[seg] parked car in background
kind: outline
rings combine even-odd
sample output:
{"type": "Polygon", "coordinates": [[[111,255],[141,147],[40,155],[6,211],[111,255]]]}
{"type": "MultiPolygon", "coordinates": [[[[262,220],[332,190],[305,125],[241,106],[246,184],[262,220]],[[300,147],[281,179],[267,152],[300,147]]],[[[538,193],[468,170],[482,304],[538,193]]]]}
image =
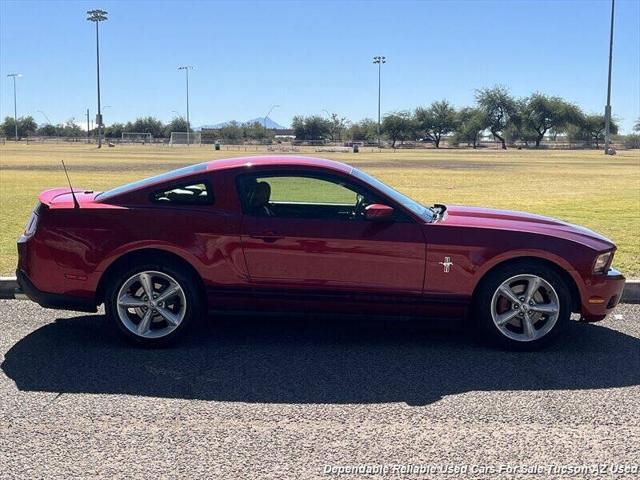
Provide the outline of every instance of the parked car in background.
{"type": "Polygon", "coordinates": [[[193,165],[102,192],[61,188],[43,191],[19,242],[18,282],[27,295],[44,307],[94,312],[104,302],[108,316],[124,337],[142,344],[161,345],[173,341],[208,310],[259,310],[370,313],[447,317],[466,316],[493,343],[516,349],[530,349],[544,345],[560,333],[574,311],[586,322],[600,321],[618,304],[625,278],[611,267],[616,247],[610,240],[588,229],[538,215],[485,208],[445,205],[423,206],[362,171],[342,163],[314,158],[280,156],[234,158],[193,165]]]}

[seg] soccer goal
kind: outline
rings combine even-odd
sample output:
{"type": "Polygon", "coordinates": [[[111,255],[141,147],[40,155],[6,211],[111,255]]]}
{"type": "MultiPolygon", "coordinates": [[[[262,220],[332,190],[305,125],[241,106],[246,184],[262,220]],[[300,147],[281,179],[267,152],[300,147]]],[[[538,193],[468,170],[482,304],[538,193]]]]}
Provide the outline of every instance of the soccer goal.
{"type": "Polygon", "coordinates": [[[201,132],[171,132],[170,143],[171,146],[176,145],[201,145],[201,132]]]}
{"type": "Polygon", "coordinates": [[[140,143],[144,144],[153,142],[152,141],[153,136],[149,133],[124,132],[122,134],[122,143],[140,143]]]}

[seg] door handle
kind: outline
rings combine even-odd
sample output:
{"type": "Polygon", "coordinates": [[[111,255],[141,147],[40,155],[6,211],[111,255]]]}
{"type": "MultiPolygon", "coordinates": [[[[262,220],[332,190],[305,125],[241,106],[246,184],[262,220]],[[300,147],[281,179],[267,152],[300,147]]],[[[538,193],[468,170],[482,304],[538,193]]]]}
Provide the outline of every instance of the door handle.
{"type": "Polygon", "coordinates": [[[263,234],[259,235],[250,235],[250,238],[262,240],[267,243],[272,243],[277,242],[275,241],[285,238],[278,233],[279,232],[271,231],[265,231],[263,234]]]}

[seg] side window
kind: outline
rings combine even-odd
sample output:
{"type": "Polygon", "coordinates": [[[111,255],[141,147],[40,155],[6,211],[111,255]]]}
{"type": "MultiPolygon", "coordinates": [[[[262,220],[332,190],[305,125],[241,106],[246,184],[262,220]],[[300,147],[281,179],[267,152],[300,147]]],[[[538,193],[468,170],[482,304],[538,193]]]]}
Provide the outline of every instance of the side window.
{"type": "Polygon", "coordinates": [[[238,186],[244,213],[254,216],[283,217],[290,218],[316,218],[350,220],[364,219],[364,212],[367,205],[375,202],[370,193],[343,181],[340,177],[322,177],[299,175],[273,175],[239,177],[238,186]]]}
{"type": "Polygon", "coordinates": [[[277,177],[257,178],[257,182],[265,182],[269,184],[271,190],[270,201],[277,203],[302,203],[319,205],[330,204],[355,205],[356,199],[356,192],[342,185],[327,180],[310,177],[282,176],[284,177],[277,177]]]}
{"type": "Polygon", "coordinates": [[[213,203],[213,193],[209,184],[202,182],[197,182],[170,186],[170,187],[157,191],[151,194],[151,200],[153,203],[166,204],[191,205],[207,205],[213,203]]]}

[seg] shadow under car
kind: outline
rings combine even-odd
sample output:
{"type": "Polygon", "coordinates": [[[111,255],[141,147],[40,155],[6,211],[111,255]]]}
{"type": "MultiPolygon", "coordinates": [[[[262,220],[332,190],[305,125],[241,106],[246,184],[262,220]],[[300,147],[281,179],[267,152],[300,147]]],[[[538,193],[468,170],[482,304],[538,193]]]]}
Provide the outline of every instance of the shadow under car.
{"type": "Polygon", "coordinates": [[[542,351],[527,353],[492,350],[477,342],[469,329],[450,326],[436,328],[418,320],[354,320],[341,317],[321,318],[290,316],[266,317],[222,315],[193,329],[176,347],[156,350],[133,347],[123,342],[103,315],[88,315],[57,320],[34,331],[16,343],[6,354],[1,368],[20,390],[65,393],[100,393],[238,402],[291,403],[369,403],[402,402],[412,405],[429,404],[447,395],[471,391],[595,389],[640,385],[640,339],[602,326],[570,322],[565,335],[553,346],[542,351]]]}

